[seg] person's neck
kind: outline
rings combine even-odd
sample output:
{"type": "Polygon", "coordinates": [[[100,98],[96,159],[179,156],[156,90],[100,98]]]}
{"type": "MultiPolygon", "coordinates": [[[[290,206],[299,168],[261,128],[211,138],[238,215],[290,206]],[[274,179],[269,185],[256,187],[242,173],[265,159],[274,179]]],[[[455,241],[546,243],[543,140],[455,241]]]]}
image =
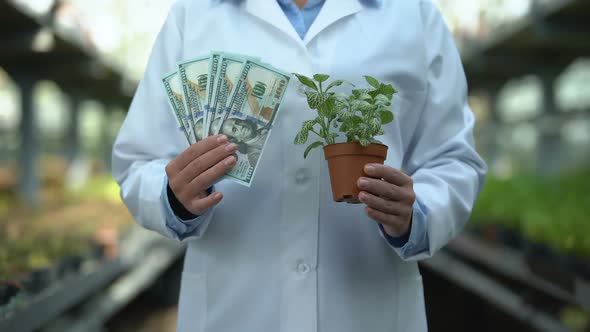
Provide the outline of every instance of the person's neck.
{"type": "Polygon", "coordinates": [[[309,0],[293,0],[295,4],[296,4],[299,9],[301,9],[305,6],[308,1],[309,0]]]}

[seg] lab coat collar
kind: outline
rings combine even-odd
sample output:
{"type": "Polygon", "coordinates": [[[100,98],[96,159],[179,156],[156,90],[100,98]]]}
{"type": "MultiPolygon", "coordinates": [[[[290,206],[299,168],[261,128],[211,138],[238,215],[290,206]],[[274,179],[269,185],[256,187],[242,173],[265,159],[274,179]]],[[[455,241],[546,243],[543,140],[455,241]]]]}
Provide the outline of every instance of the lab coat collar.
{"type": "Polygon", "coordinates": [[[355,14],[364,9],[364,7],[360,0],[326,0],[320,12],[310,27],[304,38],[304,43],[307,44],[324,29],[343,18],[355,14]]]}
{"type": "Polygon", "coordinates": [[[320,12],[307,33],[303,42],[281,9],[277,1],[261,0],[246,0],[241,4],[247,12],[272,25],[280,30],[296,41],[300,45],[304,46],[308,43],[323,30],[337,21],[347,16],[352,15],[360,11],[367,5],[372,3],[378,6],[381,1],[375,0],[326,0],[320,12]]]}
{"type": "MultiPolygon", "coordinates": [[[[366,6],[373,7],[380,7],[384,0],[357,0],[360,2],[364,5],[366,6]]],[[[241,3],[245,0],[210,0],[211,4],[218,4],[222,2],[227,1],[235,3],[241,3]]],[[[284,2],[291,1],[293,0],[277,0],[280,2],[284,2]]]]}
{"type": "Polygon", "coordinates": [[[242,5],[246,12],[264,21],[285,33],[299,44],[302,45],[301,39],[282,10],[277,1],[261,0],[244,0],[242,5]]]}

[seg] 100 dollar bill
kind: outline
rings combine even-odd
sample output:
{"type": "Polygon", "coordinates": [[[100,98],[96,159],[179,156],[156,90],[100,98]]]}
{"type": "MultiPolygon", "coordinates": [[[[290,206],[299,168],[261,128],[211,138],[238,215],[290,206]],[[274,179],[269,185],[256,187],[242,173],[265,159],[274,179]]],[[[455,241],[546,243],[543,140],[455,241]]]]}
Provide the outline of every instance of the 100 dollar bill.
{"type": "Polygon", "coordinates": [[[210,56],[208,71],[208,79],[206,91],[206,103],[205,107],[206,111],[205,118],[205,123],[204,127],[205,131],[205,136],[209,136],[210,132],[210,124],[213,117],[212,112],[214,112],[213,106],[214,102],[216,88],[215,85],[215,79],[217,76],[219,66],[219,62],[221,59],[221,52],[212,52],[210,56]]]}
{"type": "Polygon", "coordinates": [[[233,142],[237,144],[239,148],[236,153],[237,165],[224,176],[229,179],[249,187],[253,179],[265,145],[270,134],[290,79],[290,75],[271,66],[247,59],[242,68],[239,78],[233,88],[229,102],[218,127],[214,134],[225,134],[233,142]]]}
{"type": "Polygon", "coordinates": [[[213,107],[212,118],[210,121],[210,134],[216,133],[225,111],[230,98],[229,98],[233,88],[239,78],[244,64],[246,60],[258,61],[257,58],[227,53],[221,53],[221,59],[219,63],[215,86],[215,95],[212,107],[213,107]]]}
{"type": "Polygon", "coordinates": [[[208,79],[209,61],[210,56],[209,55],[178,63],[178,71],[184,94],[187,111],[191,114],[194,135],[197,142],[207,136],[204,130],[204,125],[205,107],[204,102],[206,98],[206,92],[208,79]]]}
{"type": "Polygon", "coordinates": [[[192,127],[189,123],[189,119],[185,107],[183,92],[178,72],[174,71],[165,75],[162,79],[163,84],[170,107],[173,112],[180,130],[183,131],[189,144],[193,144],[196,142],[192,131],[192,127]]]}

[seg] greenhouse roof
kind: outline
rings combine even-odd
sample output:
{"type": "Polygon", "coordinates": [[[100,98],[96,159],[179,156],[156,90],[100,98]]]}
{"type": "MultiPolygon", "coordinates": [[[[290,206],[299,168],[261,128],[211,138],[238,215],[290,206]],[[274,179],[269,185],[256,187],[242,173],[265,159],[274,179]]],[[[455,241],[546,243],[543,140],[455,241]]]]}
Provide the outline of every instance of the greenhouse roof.
{"type": "Polygon", "coordinates": [[[511,78],[535,73],[553,75],[562,71],[578,57],[590,55],[590,2],[585,0],[559,0],[533,6],[530,14],[493,32],[493,37],[482,41],[471,41],[464,50],[463,59],[470,85],[484,87],[489,85],[496,86],[503,83],[511,78]]]}
{"type": "Polygon", "coordinates": [[[98,54],[92,47],[86,45],[82,39],[66,31],[58,31],[53,24],[53,16],[52,11],[45,15],[38,15],[13,1],[9,0],[0,2],[0,64],[17,82],[24,79],[35,80],[53,80],[67,92],[75,93],[109,103],[127,105],[131,99],[132,91],[135,86],[135,82],[127,82],[119,70],[102,58],[98,54]]]}

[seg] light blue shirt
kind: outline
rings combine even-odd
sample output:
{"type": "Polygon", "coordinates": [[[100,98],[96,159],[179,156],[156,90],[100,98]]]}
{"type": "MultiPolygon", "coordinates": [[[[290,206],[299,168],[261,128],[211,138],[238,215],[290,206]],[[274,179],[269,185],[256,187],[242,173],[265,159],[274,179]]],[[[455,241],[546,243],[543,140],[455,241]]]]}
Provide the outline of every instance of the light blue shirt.
{"type": "MultiPolygon", "coordinates": [[[[429,244],[427,228],[427,219],[428,209],[417,199],[413,207],[413,211],[411,231],[403,237],[390,237],[379,223],[378,228],[383,237],[391,247],[400,248],[400,254],[404,259],[427,251],[429,250],[429,244]]],[[[325,1],[326,0],[309,0],[303,8],[299,9],[295,3],[291,0],[276,0],[302,40],[320,11],[325,1]]],[[[167,192],[167,187],[168,181],[166,177],[161,195],[162,203],[166,208],[166,223],[169,229],[173,230],[179,240],[182,240],[188,237],[200,234],[201,232],[202,217],[198,217],[192,220],[182,220],[175,215],[169,203],[167,192]]],[[[372,7],[378,7],[383,0],[360,0],[364,5],[372,7]]]]}
{"type": "Polygon", "coordinates": [[[309,0],[303,8],[299,9],[293,0],[277,0],[277,1],[285,14],[300,37],[302,39],[304,39],[305,35],[322,8],[325,0],[309,0]]]}

